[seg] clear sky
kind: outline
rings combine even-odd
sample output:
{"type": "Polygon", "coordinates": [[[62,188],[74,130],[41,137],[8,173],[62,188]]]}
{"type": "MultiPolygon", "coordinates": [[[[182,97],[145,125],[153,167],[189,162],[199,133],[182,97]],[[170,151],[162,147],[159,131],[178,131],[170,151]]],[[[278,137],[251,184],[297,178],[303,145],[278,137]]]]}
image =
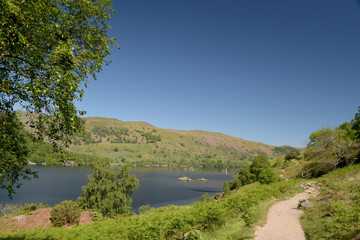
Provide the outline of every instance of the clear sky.
{"type": "Polygon", "coordinates": [[[189,130],[196,129],[217,132],[278,146],[287,144],[299,147],[304,147],[311,132],[326,127],[334,127],[353,118],[360,103],[360,1],[351,0],[152,0],[114,0],[113,7],[118,11],[112,17],[110,34],[117,37],[122,51],[114,50],[109,58],[113,62],[99,74],[97,81],[90,81],[83,101],[77,104],[80,110],[87,110],[87,116],[111,117],[126,121],[145,121],[158,127],[189,130]]]}

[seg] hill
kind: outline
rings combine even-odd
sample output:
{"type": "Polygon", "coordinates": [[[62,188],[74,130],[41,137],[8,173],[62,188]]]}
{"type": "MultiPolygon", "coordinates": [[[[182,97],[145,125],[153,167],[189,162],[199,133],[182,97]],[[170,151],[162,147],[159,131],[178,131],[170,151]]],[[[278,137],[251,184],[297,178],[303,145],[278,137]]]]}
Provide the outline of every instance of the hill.
{"type": "Polygon", "coordinates": [[[261,143],[230,136],[220,133],[210,132],[198,130],[176,130],[159,128],[145,122],[127,122],[111,118],[92,117],[84,118],[85,122],[85,136],[76,137],[73,144],[70,148],[71,152],[114,159],[116,163],[127,163],[141,165],[171,165],[204,166],[220,167],[227,166],[241,166],[255,157],[260,154],[265,154],[271,157],[278,157],[293,151],[298,150],[290,146],[277,147],[261,143]]]}

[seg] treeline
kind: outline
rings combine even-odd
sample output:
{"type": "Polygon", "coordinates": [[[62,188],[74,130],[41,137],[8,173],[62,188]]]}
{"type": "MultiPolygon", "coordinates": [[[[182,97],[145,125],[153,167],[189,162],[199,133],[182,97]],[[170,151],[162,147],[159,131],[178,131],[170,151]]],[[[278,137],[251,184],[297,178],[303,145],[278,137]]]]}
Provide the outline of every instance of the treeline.
{"type": "Polygon", "coordinates": [[[28,161],[35,163],[38,165],[61,165],[65,164],[70,163],[74,165],[88,165],[95,161],[99,161],[100,157],[84,154],[80,154],[67,151],[63,150],[62,151],[54,149],[52,145],[48,143],[44,142],[40,142],[30,138],[30,136],[28,136],[27,146],[29,150],[27,158],[28,161]]]}

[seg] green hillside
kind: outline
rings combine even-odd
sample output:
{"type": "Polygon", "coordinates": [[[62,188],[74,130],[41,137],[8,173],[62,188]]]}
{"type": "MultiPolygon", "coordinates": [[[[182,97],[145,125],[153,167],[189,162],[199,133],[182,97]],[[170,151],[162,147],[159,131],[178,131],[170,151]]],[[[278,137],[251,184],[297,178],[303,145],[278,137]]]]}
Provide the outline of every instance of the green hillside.
{"type": "Polygon", "coordinates": [[[265,154],[271,157],[277,157],[297,149],[289,146],[277,147],[257,142],[250,141],[218,133],[195,130],[188,131],[182,130],[161,129],[145,122],[126,122],[110,118],[90,117],[85,119],[85,136],[78,137],[74,140],[74,144],[70,147],[70,151],[95,156],[112,158],[117,163],[127,163],[141,165],[171,165],[204,166],[220,167],[227,166],[241,166],[255,157],[260,154],[265,154]]]}

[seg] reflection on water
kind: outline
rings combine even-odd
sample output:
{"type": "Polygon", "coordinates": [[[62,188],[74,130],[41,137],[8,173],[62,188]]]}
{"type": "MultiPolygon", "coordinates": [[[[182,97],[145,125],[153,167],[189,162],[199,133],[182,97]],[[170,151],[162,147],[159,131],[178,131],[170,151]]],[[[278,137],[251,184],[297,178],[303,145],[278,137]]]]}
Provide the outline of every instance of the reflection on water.
{"type": "MultiPolygon", "coordinates": [[[[139,168],[132,168],[132,174],[136,175],[140,182],[140,187],[132,194],[133,202],[133,209],[136,210],[142,205],[149,204],[153,207],[158,207],[171,204],[176,205],[185,205],[199,200],[204,193],[209,193],[210,196],[214,196],[218,193],[222,191],[223,182],[231,179],[231,174],[225,174],[225,170],[213,169],[197,169],[193,172],[186,172],[179,168],[173,168],[159,167],[155,168],[149,167],[143,167],[139,168]],[[176,179],[183,176],[187,176],[193,179],[204,178],[208,179],[208,182],[180,182],[176,179]]],[[[82,192],[81,187],[88,182],[87,175],[91,173],[91,168],[83,167],[64,168],[58,167],[37,166],[32,169],[39,171],[39,178],[31,180],[30,182],[25,181],[12,200],[8,199],[6,191],[0,191],[0,202],[7,203],[20,203],[18,204],[43,202],[45,204],[54,205],[64,200],[71,200],[75,201],[82,192]]]]}

